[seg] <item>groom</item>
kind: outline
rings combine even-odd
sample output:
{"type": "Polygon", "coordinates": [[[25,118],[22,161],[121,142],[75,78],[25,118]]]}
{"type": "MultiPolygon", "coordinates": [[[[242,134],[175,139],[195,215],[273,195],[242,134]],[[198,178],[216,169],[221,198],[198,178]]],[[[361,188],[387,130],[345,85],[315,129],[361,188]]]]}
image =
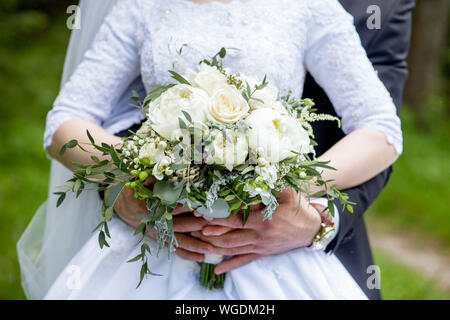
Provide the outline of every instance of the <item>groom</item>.
{"type": "MultiPolygon", "coordinates": [[[[205,253],[216,253],[234,256],[215,267],[218,272],[226,272],[264,256],[283,253],[296,248],[310,246],[317,232],[319,213],[324,207],[319,204],[303,209],[302,214],[292,215],[298,202],[285,191],[279,200],[280,205],[272,220],[263,222],[258,212],[253,212],[245,228],[242,228],[242,222],[238,216],[207,221],[202,218],[189,215],[175,215],[174,220],[174,228],[180,245],[177,253],[184,258],[201,261],[205,253]]],[[[370,59],[377,71],[380,78],[390,92],[399,111],[403,88],[407,73],[406,59],[409,47],[411,19],[414,0],[368,0],[364,1],[340,0],[341,4],[355,17],[355,25],[370,59]]],[[[354,213],[343,212],[340,205],[336,203],[338,210],[335,217],[337,228],[334,237],[322,244],[323,251],[334,252],[370,299],[381,299],[380,291],[374,276],[373,260],[363,217],[364,213],[385,186],[392,169],[388,169],[371,180],[357,187],[344,191],[350,196],[350,200],[358,204],[354,207],[354,213]]],[[[115,212],[127,223],[135,225],[145,210],[145,204],[133,198],[131,191],[123,193],[116,203],[115,212]]],[[[316,151],[318,156],[322,154],[345,135],[334,123],[324,121],[316,123],[314,130],[318,144],[316,151]]],[[[335,114],[334,108],[321,88],[308,75],[303,95],[314,99],[320,113],[335,114]]]]}

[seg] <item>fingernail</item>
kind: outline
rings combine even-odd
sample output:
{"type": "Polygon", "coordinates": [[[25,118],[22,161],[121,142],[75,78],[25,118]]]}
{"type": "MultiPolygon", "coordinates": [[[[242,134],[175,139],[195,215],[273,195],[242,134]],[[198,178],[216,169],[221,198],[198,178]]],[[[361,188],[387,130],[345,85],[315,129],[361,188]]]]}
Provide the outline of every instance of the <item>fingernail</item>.
{"type": "Polygon", "coordinates": [[[214,233],[210,231],[206,230],[202,231],[203,235],[208,236],[214,235],[214,233]]]}

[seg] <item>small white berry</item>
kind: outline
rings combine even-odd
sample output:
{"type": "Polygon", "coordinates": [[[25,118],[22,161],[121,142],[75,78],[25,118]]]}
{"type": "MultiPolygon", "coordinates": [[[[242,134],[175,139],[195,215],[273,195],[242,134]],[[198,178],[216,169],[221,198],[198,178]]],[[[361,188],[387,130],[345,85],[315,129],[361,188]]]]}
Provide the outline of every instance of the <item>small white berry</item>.
{"type": "Polygon", "coordinates": [[[159,148],[164,149],[167,147],[167,143],[165,141],[161,141],[158,145],[159,148]]]}
{"type": "Polygon", "coordinates": [[[306,173],[302,171],[300,174],[300,178],[304,179],[305,177],[306,179],[307,175],[306,173]]]}

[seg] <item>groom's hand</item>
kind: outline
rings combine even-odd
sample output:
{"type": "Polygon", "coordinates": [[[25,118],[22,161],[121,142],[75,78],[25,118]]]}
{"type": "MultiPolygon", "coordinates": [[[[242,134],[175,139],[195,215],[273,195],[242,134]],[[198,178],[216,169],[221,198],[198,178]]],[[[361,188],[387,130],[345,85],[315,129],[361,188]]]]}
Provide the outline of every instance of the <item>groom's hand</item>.
{"type": "Polygon", "coordinates": [[[277,197],[279,205],[271,220],[262,221],[262,208],[253,208],[245,226],[243,228],[241,215],[233,215],[224,219],[215,219],[201,231],[197,231],[190,234],[215,246],[214,253],[219,254],[233,256],[233,257],[217,265],[216,274],[224,273],[248,263],[262,256],[280,254],[297,248],[309,246],[320,229],[321,219],[319,211],[302,198],[299,206],[299,195],[292,190],[285,190],[277,197]],[[239,229],[224,233],[224,228],[234,228],[239,229]]]}
{"type": "MultiPolygon", "coordinates": [[[[179,245],[176,251],[176,254],[185,259],[189,260],[200,261],[200,262],[204,260],[204,254],[212,253],[214,249],[212,245],[190,236],[186,233],[202,230],[207,224],[209,222],[202,218],[196,217],[191,213],[187,215],[181,215],[184,213],[190,212],[188,208],[178,206],[180,207],[175,208],[172,214],[174,215],[173,224],[173,229],[179,245]]],[[[114,206],[114,210],[119,217],[126,223],[133,227],[137,227],[139,225],[143,215],[148,212],[146,205],[144,200],[139,200],[134,197],[134,191],[130,188],[125,188],[118,198],[114,206]]],[[[151,235],[154,235],[154,230],[152,230],[151,235]]]]}

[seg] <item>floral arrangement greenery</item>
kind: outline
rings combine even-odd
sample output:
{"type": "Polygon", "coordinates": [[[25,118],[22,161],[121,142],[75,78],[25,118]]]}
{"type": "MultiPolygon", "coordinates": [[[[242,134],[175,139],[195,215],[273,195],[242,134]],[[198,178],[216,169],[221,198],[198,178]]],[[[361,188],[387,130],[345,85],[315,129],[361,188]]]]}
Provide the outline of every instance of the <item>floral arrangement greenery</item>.
{"type": "MultiPolygon", "coordinates": [[[[322,180],[320,168],[334,169],[314,158],[314,137],[310,123],[319,120],[340,120],[329,115],[315,113],[313,100],[292,98],[291,93],[282,94],[276,87],[269,85],[265,76],[262,80],[233,72],[222,66],[227,50],[222,48],[213,58],[200,61],[198,72],[185,68],[183,75],[169,70],[176,83],[154,88],[142,102],[135,92],[133,97],[146,116],[146,120],[138,131],[123,139],[120,147],[103,143],[97,144],[88,131],[89,144],[103,153],[107,160],[101,160],[92,155],[92,164],[73,164],[79,169],[58,194],[58,206],[63,202],[68,192],[75,192],[78,197],[89,184],[95,184],[96,190],[105,192],[102,209],[103,220],[97,227],[100,248],[109,246],[107,239],[111,237],[107,225],[114,215],[114,204],[124,188],[133,188],[135,198],[145,200],[148,212],[144,215],[134,234],[142,237],[141,251],[131,262],[138,261],[142,263],[139,286],[147,274],[153,274],[149,268],[150,246],[150,230],[155,229],[158,252],[167,244],[169,255],[176,250],[177,241],[172,228],[172,210],[181,204],[205,216],[220,218],[240,214],[245,225],[252,206],[264,206],[262,219],[270,219],[278,207],[277,194],[288,187],[306,195],[307,199],[323,196],[328,197],[328,213],[334,215],[333,200],[338,199],[351,213],[353,203],[329,181],[322,180]],[[310,192],[312,185],[320,187],[320,192],[310,192]],[[149,187],[145,182],[150,179],[155,182],[149,187]]],[[[206,257],[201,269],[200,280],[202,285],[210,288],[223,287],[224,275],[215,275],[212,260],[206,257]]],[[[61,150],[61,155],[69,148],[78,147],[87,152],[82,143],[72,139],[61,150]]],[[[215,264],[225,257],[219,257],[215,264]]]]}

